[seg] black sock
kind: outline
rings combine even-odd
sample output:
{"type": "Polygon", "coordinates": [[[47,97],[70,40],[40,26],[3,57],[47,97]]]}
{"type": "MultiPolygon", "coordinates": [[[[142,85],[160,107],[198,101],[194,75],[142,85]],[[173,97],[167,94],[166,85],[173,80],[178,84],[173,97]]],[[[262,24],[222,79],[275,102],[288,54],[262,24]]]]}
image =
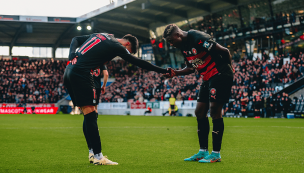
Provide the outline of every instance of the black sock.
{"type": "Polygon", "coordinates": [[[99,154],[101,151],[101,143],[98,129],[97,120],[97,113],[94,111],[88,114],[84,115],[84,120],[86,127],[86,132],[90,140],[91,144],[91,146],[93,149],[94,154],[99,154]]]}
{"type": "Polygon", "coordinates": [[[198,135],[200,147],[200,149],[207,149],[208,151],[208,137],[210,129],[209,121],[208,118],[204,118],[200,119],[197,119],[198,127],[198,135]]]}
{"type": "Polygon", "coordinates": [[[224,130],[224,125],[223,118],[219,118],[221,119],[215,119],[211,122],[213,122],[213,130],[212,134],[213,142],[213,151],[220,151],[221,148],[222,138],[224,130]]]}
{"type": "Polygon", "coordinates": [[[90,141],[87,131],[87,127],[85,122],[86,120],[84,117],[83,124],[83,131],[87,144],[89,150],[92,149],[91,141],[90,141]]]}

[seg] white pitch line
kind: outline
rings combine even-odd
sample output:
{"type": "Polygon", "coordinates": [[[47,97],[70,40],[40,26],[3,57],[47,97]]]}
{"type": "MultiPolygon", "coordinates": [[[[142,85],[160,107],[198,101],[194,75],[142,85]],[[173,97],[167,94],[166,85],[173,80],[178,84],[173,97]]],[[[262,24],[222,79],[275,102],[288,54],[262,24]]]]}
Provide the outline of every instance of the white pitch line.
{"type": "MultiPolygon", "coordinates": [[[[196,126],[171,126],[165,127],[167,126],[157,127],[153,127],[146,126],[148,127],[130,126],[126,126],[122,127],[99,127],[99,129],[106,129],[110,128],[117,129],[152,129],[171,128],[196,128],[196,126]]],[[[74,129],[83,128],[81,127],[30,127],[26,128],[14,127],[1,127],[0,129],[71,129],[76,128],[74,129]]],[[[227,127],[233,127],[250,128],[257,128],[264,127],[281,128],[289,128],[304,129],[304,127],[300,127],[282,126],[224,126],[227,127]]],[[[214,126],[209,126],[212,127],[214,126]]]]}

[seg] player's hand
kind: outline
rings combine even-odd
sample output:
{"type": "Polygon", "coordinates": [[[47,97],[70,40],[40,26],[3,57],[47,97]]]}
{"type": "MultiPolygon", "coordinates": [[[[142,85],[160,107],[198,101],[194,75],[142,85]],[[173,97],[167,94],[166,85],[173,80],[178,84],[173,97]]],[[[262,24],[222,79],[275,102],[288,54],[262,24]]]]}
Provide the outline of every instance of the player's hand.
{"type": "Polygon", "coordinates": [[[168,73],[167,73],[162,76],[168,77],[166,78],[171,78],[175,76],[176,76],[176,74],[175,70],[169,67],[170,68],[167,68],[168,73]]]}
{"type": "Polygon", "coordinates": [[[71,63],[72,65],[76,64],[77,60],[78,57],[76,53],[70,53],[69,55],[69,59],[71,59],[71,63]]]}
{"type": "Polygon", "coordinates": [[[101,93],[104,94],[105,94],[105,86],[102,86],[101,89],[101,93]]]}

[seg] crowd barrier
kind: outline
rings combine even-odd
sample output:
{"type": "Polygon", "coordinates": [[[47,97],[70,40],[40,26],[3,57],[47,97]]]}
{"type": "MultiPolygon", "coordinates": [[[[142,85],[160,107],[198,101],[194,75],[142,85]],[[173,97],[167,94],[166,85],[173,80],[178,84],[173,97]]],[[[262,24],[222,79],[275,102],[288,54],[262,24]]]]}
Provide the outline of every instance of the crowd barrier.
{"type": "MultiPolygon", "coordinates": [[[[171,104],[167,101],[161,101],[159,102],[136,103],[128,103],[124,102],[122,103],[99,103],[98,108],[98,110],[99,114],[108,115],[144,115],[144,111],[145,112],[147,107],[153,108],[152,109],[152,113],[147,113],[147,115],[160,116],[167,111],[170,105],[171,104]]],[[[190,114],[194,116],[194,112],[196,107],[197,101],[176,101],[176,104],[178,108],[178,112],[180,115],[185,116],[188,114],[190,114]]]]}

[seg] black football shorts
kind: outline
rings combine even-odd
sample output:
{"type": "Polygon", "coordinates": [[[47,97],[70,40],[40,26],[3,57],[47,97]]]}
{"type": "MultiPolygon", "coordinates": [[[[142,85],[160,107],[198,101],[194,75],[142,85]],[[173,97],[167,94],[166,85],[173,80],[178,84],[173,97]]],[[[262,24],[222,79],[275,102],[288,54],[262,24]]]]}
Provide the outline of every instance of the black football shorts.
{"type": "Polygon", "coordinates": [[[233,82],[233,77],[228,75],[221,74],[217,74],[219,75],[216,75],[209,80],[205,82],[204,81],[200,87],[200,89],[197,102],[217,102],[224,103],[228,102],[231,94],[231,89],[233,82]]]}
{"type": "Polygon", "coordinates": [[[91,105],[95,106],[97,103],[97,92],[94,85],[94,81],[92,75],[88,72],[73,68],[74,67],[70,64],[66,67],[65,72],[63,78],[64,80],[64,84],[66,87],[74,105],[79,107],[91,105]]]}

